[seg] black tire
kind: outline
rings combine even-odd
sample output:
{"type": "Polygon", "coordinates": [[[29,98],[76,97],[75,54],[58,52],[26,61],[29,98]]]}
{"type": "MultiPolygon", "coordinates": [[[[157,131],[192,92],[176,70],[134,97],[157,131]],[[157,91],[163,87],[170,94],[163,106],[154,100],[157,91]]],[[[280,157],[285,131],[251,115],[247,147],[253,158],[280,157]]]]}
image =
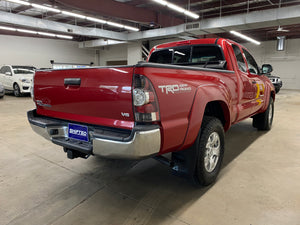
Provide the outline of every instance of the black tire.
{"type": "Polygon", "coordinates": [[[13,86],[14,91],[13,89],[14,94],[16,97],[20,97],[21,95],[20,89],[18,84],[16,82],[13,86]]]}
{"type": "Polygon", "coordinates": [[[253,119],[253,127],[257,128],[259,130],[263,130],[267,131],[271,129],[273,120],[274,112],[274,102],[272,97],[270,97],[269,104],[267,110],[264,112],[254,116],[253,119]]]}
{"type": "Polygon", "coordinates": [[[224,153],[224,139],[225,135],[223,126],[220,120],[214,117],[204,116],[202,124],[200,133],[193,148],[196,148],[193,150],[197,151],[196,158],[197,156],[196,164],[193,176],[193,181],[197,184],[201,184],[199,185],[206,186],[212,184],[216,179],[220,171],[224,153]]]}

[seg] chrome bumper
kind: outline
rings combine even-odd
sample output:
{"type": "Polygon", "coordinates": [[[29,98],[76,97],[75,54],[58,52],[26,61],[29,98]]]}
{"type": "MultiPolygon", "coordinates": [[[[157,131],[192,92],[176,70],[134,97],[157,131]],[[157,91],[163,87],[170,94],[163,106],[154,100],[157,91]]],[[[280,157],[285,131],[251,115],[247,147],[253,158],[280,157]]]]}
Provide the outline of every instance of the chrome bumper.
{"type": "Polygon", "coordinates": [[[95,130],[89,131],[90,143],[83,143],[79,141],[70,140],[68,137],[68,121],[63,121],[45,117],[37,116],[35,110],[27,112],[29,122],[33,130],[38,134],[58,145],[88,154],[98,155],[103,157],[112,158],[140,159],[156,155],[159,153],[161,145],[161,137],[159,125],[143,126],[136,126],[127,137],[119,138],[113,136],[113,132],[110,132],[110,136],[101,137],[101,135],[95,130]]]}

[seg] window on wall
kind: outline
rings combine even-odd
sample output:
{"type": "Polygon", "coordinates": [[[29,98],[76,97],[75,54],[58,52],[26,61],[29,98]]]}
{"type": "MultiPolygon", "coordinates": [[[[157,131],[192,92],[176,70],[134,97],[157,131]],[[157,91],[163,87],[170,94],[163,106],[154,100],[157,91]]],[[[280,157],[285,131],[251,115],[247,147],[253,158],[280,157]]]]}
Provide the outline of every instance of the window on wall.
{"type": "Polygon", "coordinates": [[[261,73],[259,71],[259,69],[255,60],[252,56],[247,50],[243,49],[243,51],[245,55],[246,60],[248,65],[249,72],[252,74],[257,74],[261,73]]]}
{"type": "Polygon", "coordinates": [[[241,70],[243,72],[247,72],[246,64],[243,57],[242,53],[239,47],[235,45],[232,45],[234,52],[237,62],[239,70],[241,70]]]}

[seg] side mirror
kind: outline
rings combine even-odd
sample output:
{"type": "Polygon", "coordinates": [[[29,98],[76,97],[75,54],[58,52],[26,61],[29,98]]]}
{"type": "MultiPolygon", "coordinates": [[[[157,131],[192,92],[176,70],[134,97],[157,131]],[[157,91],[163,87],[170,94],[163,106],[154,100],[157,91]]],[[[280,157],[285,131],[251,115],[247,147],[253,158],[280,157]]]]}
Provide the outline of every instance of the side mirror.
{"type": "Polygon", "coordinates": [[[5,72],[5,75],[11,76],[13,74],[10,72],[5,72]]]}
{"type": "Polygon", "coordinates": [[[262,67],[262,74],[268,74],[272,72],[273,70],[273,69],[272,65],[268,64],[263,64],[262,67]]]}

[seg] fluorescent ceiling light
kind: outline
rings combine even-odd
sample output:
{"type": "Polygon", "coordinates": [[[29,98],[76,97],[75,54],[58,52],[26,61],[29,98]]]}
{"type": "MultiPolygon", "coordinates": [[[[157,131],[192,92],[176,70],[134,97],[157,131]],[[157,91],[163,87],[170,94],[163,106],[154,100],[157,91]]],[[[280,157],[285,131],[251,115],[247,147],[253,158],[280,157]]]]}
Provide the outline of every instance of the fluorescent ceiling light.
{"type": "Polygon", "coordinates": [[[186,10],[185,9],[184,14],[195,19],[198,19],[199,17],[200,16],[192,12],[186,10]]]}
{"type": "Polygon", "coordinates": [[[118,23],[107,21],[107,24],[113,26],[121,28],[124,28],[124,25],[118,23]]]}
{"type": "Polygon", "coordinates": [[[24,29],[17,29],[18,32],[29,33],[33,34],[37,34],[37,32],[35,31],[24,29]]]}
{"type": "Polygon", "coordinates": [[[23,32],[24,33],[37,34],[45,36],[61,38],[66,39],[73,39],[73,37],[68,35],[63,35],[55,34],[46,32],[32,31],[34,30],[21,29],[11,28],[13,27],[0,26],[0,29],[4,30],[13,31],[23,32]]]}
{"type": "Polygon", "coordinates": [[[128,26],[121,24],[113,22],[100,19],[92,17],[86,17],[87,20],[92,21],[98,23],[107,24],[111,26],[122,28],[133,31],[139,31],[139,29],[135,27],[128,26]]]}
{"type": "Polygon", "coordinates": [[[5,30],[12,31],[16,31],[16,29],[14,28],[2,26],[0,26],[0,29],[5,30]]]}
{"type": "Polygon", "coordinates": [[[178,12],[185,14],[185,15],[195,19],[198,19],[199,17],[200,16],[196,14],[181,7],[172,3],[166,2],[168,1],[160,0],[153,0],[153,1],[158,3],[164,6],[166,6],[171,9],[178,12]]]}
{"type": "Polygon", "coordinates": [[[261,43],[247,36],[235,31],[231,31],[229,32],[241,38],[253,43],[257,45],[260,45],[261,43]]]}
{"type": "Polygon", "coordinates": [[[168,2],[167,7],[179,12],[182,13],[186,10],[184,9],[183,8],[171,3],[169,3],[168,2]]]}
{"type": "MultiPolygon", "coordinates": [[[[135,27],[128,26],[121,24],[104,20],[92,17],[88,17],[83,15],[71,12],[61,10],[47,6],[37,4],[19,0],[5,0],[7,1],[25,5],[31,5],[32,7],[42,9],[47,11],[51,11],[57,13],[61,13],[70,16],[82,19],[84,19],[98,23],[105,24],[107,24],[111,26],[122,28],[133,31],[139,31],[139,29],[135,27]]],[[[175,4],[174,7],[176,7],[175,4]]],[[[165,2],[164,0],[163,2],[165,2]]]]}
{"type": "Polygon", "coordinates": [[[69,39],[73,39],[73,37],[68,35],[56,35],[56,37],[60,38],[69,39]]]}
{"type": "Polygon", "coordinates": [[[86,16],[75,13],[70,12],[66,11],[61,11],[63,15],[64,14],[69,16],[78,17],[76,18],[86,19],[86,16]]]}
{"type": "Polygon", "coordinates": [[[139,31],[139,29],[134,27],[126,26],[124,26],[125,29],[133,31],[139,31]]]}
{"type": "Polygon", "coordinates": [[[166,6],[168,3],[167,1],[161,0],[152,0],[162,5],[166,6]]]}
{"type": "Polygon", "coordinates": [[[46,32],[38,32],[39,35],[48,36],[53,37],[57,36],[55,34],[46,32]]]}
{"type": "Polygon", "coordinates": [[[97,23],[101,23],[106,24],[107,22],[107,21],[95,18],[91,17],[86,17],[87,20],[92,21],[97,23]]]}
{"type": "Polygon", "coordinates": [[[59,13],[62,11],[51,7],[49,7],[45,6],[32,3],[31,6],[35,8],[43,9],[49,11],[56,12],[54,13],[59,13]]]}
{"type": "Polygon", "coordinates": [[[30,3],[25,1],[19,0],[7,0],[7,1],[19,4],[26,5],[30,5],[30,3]]]}

